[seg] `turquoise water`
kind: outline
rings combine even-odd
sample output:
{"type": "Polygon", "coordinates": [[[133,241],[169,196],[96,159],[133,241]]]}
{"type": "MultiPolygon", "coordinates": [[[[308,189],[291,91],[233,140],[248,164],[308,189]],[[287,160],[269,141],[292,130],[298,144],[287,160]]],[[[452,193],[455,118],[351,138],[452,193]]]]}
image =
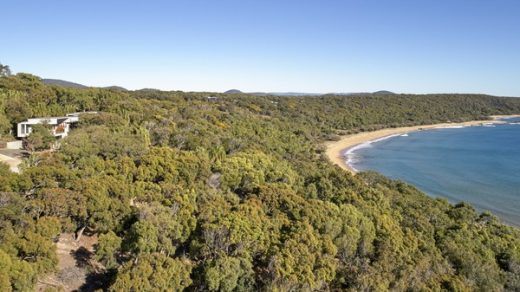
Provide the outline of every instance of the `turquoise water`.
{"type": "Polygon", "coordinates": [[[460,128],[448,128],[414,132],[406,135],[396,136],[357,146],[347,154],[351,166],[358,170],[375,170],[389,177],[402,180],[412,184],[431,196],[447,198],[452,203],[463,201],[471,203],[479,211],[489,210],[509,224],[520,226],[520,119],[509,119],[507,124],[492,126],[480,126],[460,128]]]}

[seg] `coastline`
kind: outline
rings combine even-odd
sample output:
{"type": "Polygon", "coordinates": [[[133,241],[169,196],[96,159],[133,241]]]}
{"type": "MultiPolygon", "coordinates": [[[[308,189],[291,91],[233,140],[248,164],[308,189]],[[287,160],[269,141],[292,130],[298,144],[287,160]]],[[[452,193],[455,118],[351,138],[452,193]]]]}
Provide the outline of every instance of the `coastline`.
{"type": "Polygon", "coordinates": [[[443,123],[424,125],[394,128],[389,128],[368,132],[364,132],[343,136],[337,141],[325,142],[327,156],[332,163],[353,174],[358,172],[348,164],[345,157],[345,153],[349,151],[355,150],[355,147],[368,143],[384,139],[417,131],[437,129],[440,128],[478,126],[491,123],[494,124],[506,123],[501,119],[513,118],[520,117],[520,115],[492,115],[490,120],[478,120],[456,123],[443,123]]]}

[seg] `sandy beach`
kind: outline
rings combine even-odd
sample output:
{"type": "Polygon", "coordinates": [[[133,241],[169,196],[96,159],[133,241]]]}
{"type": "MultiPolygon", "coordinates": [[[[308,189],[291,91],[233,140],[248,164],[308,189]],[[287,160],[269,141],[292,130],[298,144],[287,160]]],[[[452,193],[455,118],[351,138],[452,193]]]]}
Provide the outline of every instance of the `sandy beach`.
{"type": "Polygon", "coordinates": [[[458,123],[444,123],[395,128],[390,128],[367,132],[363,132],[355,134],[343,136],[339,141],[326,142],[326,154],[333,163],[354,174],[357,172],[346,163],[346,159],[344,153],[355,146],[375,140],[390,136],[400,135],[416,131],[427,130],[439,128],[454,127],[479,126],[483,124],[494,123],[492,124],[505,123],[500,119],[509,118],[520,117],[520,115],[496,115],[490,117],[493,119],[487,120],[470,121],[458,123]]]}

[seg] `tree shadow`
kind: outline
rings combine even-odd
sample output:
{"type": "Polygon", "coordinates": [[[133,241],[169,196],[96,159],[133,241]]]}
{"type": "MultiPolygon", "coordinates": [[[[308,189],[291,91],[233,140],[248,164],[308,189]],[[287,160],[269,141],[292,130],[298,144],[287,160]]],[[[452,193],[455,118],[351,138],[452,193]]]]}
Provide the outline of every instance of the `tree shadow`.
{"type": "Polygon", "coordinates": [[[116,270],[109,270],[104,273],[97,273],[93,272],[88,274],[86,278],[85,284],[84,284],[77,290],[80,292],[86,292],[95,291],[100,289],[104,291],[110,286],[116,273],[116,270]]]}
{"type": "Polygon", "coordinates": [[[88,271],[86,276],[85,283],[77,291],[84,292],[95,291],[101,289],[106,289],[111,282],[115,274],[116,270],[100,271],[95,269],[92,264],[94,253],[90,251],[84,247],[81,247],[74,251],[71,252],[76,262],[76,266],[85,270],[88,271]]]}
{"type": "Polygon", "coordinates": [[[79,247],[76,251],[72,251],[72,255],[76,262],[76,266],[82,268],[88,267],[89,265],[90,260],[92,259],[93,253],[84,247],[79,247]]]}

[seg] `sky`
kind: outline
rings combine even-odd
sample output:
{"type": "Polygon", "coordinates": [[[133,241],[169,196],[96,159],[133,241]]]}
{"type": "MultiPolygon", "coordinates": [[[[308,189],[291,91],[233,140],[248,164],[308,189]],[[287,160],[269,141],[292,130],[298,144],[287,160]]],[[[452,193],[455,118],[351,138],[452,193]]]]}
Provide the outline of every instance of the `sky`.
{"type": "Polygon", "coordinates": [[[366,92],[386,90],[402,93],[482,93],[520,97],[520,1],[516,0],[290,0],[241,0],[113,1],[1,0],[2,22],[0,26],[0,63],[9,65],[14,72],[27,72],[46,78],[62,79],[92,86],[122,86],[129,89],[150,88],[191,91],[223,91],[234,88],[249,92],[261,91],[280,92],[292,91],[318,93],[341,92],[366,92]]]}

